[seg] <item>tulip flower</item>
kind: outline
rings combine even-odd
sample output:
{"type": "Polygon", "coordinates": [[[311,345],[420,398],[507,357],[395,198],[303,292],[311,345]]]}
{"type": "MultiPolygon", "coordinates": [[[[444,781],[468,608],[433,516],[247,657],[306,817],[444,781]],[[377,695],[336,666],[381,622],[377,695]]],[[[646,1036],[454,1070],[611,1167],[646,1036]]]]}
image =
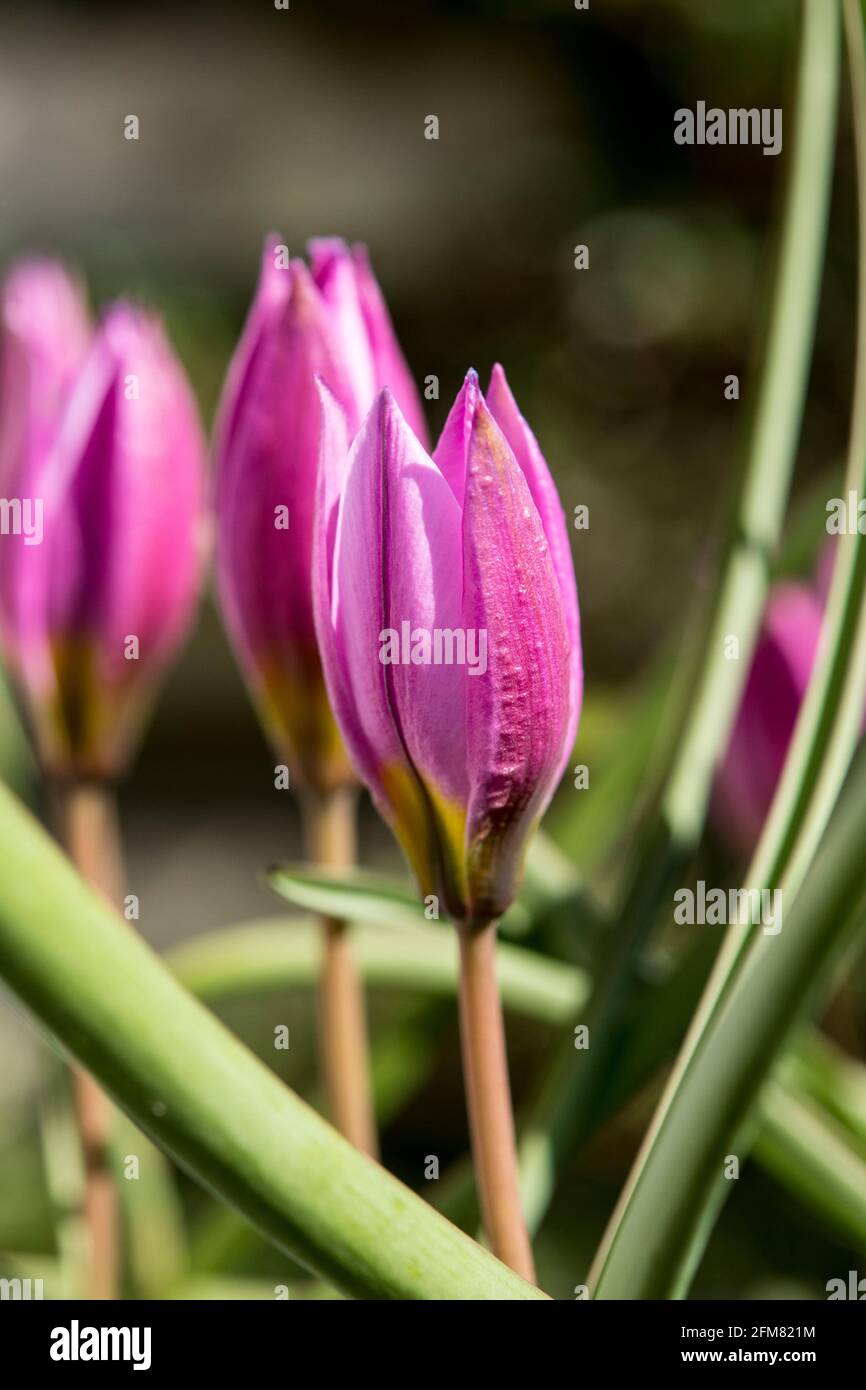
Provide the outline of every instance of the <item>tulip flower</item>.
{"type": "Polygon", "coordinates": [[[818,591],[807,584],[788,582],[776,586],[772,591],[728,747],[716,779],[713,803],[714,818],[726,840],[738,854],[748,855],[756,845],[780,779],[801,706],[812,673],[823,620],[823,601],[818,591]]]}
{"type": "MultiPolygon", "coordinates": [[[[191,391],[157,321],[126,304],[112,306],[95,331],[90,325],[81,292],[60,266],[33,260],[13,268],[4,285],[0,305],[0,637],[56,806],[59,836],[85,878],[118,907],[123,890],[115,801],[108,783],[126,767],[156,683],[184,637],[196,607],[202,556],[204,442],[191,391]]],[[[87,1072],[72,1071],[72,1094],[81,1141],[84,1175],[81,1213],[87,1296],[99,1299],[116,1297],[120,1230],[117,1194],[107,1158],[112,1115],[103,1094],[87,1072]]]]}
{"type": "MultiPolygon", "coordinates": [[[[311,578],[313,524],[320,429],[317,377],[326,382],[339,402],[350,430],[355,432],[380,388],[388,384],[423,438],[424,422],[418,397],[364,250],[332,238],[310,242],[310,266],[288,257],[274,235],[265,242],[258,289],[224,386],[217,428],[219,589],[229,635],[272,743],[296,774],[300,785],[309,857],[332,867],[344,867],[353,860],[352,772],[327,699],[314,625],[311,578]]],[[[321,1001],[323,1065],[332,1116],[344,1134],[370,1153],[376,1149],[361,989],[343,924],[326,919],[321,1001]]]]}
{"type": "Polygon", "coordinates": [[[57,266],[28,264],[11,273],[3,297],[1,477],[5,499],[38,506],[42,533],[36,544],[25,533],[0,537],[0,630],[11,670],[22,691],[42,760],[50,774],[66,778],[114,777],[125,768],[140,729],[143,712],[158,679],[185,637],[196,607],[201,568],[204,495],[202,434],[190,389],[157,321],[123,303],[113,306],[92,335],[76,290],[57,266]]]}
{"type": "Polygon", "coordinates": [[[356,765],[407,854],[424,893],[439,896],[454,919],[474,924],[500,917],[515,896],[527,836],[544,812],[573,749],[582,690],[578,605],[563,513],[545,462],[497,366],[486,403],[470,371],[432,457],[428,456],[388,390],[382,393],[347,455],[344,480],[340,475],[347,433],[332,395],[323,393],[326,428],[316,587],[321,650],[334,708],[356,765]]]}
{"type": "Polygon", "coordinates": [[[577,596],[563,511],[540,450],[497,365],[485,402],[474,371],[467,376],[432,456],[428,455],[390,391],[381,392],[350,449],[348,425],[333,394],[322,387],[323,434],[314,567],[316,621],[326,679],[338,723],[358,770],[404,849],[424,895],[442,902],[459,927],[462,965],[461,1010],[471,1125],[487,1230],[495,1252],[529,1277],[533,1263],[519,1212],[507,1071],[494,969],[495,925],[517,891],[527,838],[545,810],[572,752],[583,690],[577,596]]]}
{"type": "Polygon", "coordinates": [[[351,777],[327,700],[314,630],[310,570],[320,418],[315,376],[322,378],[338,398],[354,433],[380,387],[389,384],[418,430],[424,431],[420,404],[364,251],[331,238],[312,241],[310,269],[300,260],[284,260],[284,248],[273,235],[265,243],[258,288],[240,343],[230,366],[220,405],[215,447],[218,483],[218,560],[220,595],[229,633],[273,743],[297,771],[303,785],[327,793],[351,777]]]}
{"type": "Polygon", "coordinates": [[[63,412],[90,346],[91,328],[82,292],[61,267],[51,262],[34,260],[15,265],[3,285],[0,309],[0,498],[5,509],[0,534],[0,635],[7,662],[20,683],[42,696],[52,680],[50,654],[44,637],[45,499],[46,467],[63,412]]]}

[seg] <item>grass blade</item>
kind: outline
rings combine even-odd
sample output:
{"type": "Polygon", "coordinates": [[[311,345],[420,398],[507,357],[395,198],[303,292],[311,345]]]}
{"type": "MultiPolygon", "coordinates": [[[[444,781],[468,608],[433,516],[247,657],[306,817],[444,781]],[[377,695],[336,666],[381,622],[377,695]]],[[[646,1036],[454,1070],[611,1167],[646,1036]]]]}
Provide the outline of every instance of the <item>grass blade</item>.
{"type": "Polygon", "coordinates": [[[796,1022],[815,997],[846,937],[863,922],[866,890],[866,818],[861,814],[866,787],[866,765],[862,765],[840,814],[831,825],[825,849],[807,879],[779,938],[762,934],[751,949],[734,984],[713,1017],[677,1087],[676,1099],[647,1139],[597,1257],[589,1282],[596,1298],[634,1298],[673,1297],[682,1290],[684,1262],[691,1268],[696,1228],[704,1224],[708,1198],[714,1202],[727,1153],[742,1153],[738,1143],[761,1085],[796,1022]]]}

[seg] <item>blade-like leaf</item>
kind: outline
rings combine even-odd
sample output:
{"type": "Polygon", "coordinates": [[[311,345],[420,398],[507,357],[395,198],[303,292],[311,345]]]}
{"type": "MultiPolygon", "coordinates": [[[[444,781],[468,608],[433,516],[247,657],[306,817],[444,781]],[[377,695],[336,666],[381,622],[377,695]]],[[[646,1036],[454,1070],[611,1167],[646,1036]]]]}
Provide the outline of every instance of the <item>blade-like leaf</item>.
{"type": "Polygon", "coordinates": [[[427,920],[423,904],[412,890],[392,880],[359,869],[348,871],[332,871],[303,864],[287,864],[274,867],[268,871],[267,882],[276,894],[296,906],[311,912],[348,921],[363,922],[402,929],[423,925],[427,920]]]}
{"type": "Polygon", "coordinates": [[[810,873],[779,936],[762,935],[755,942],[719,1009],[715,1012],[666,1108],[658,1113],[610,1225],[589,1280],[597,1298],[673,1297],[683,1288],[683,1254],[699,1247],[695,1232],[705,1224],[705,1197],[716,1192],[726,1154],[741,1152],[734,1146],[750,1116],[756,1093],[786,1041],[789,1031],[816,995],[849,931],[863,925],[866,888],[866,820],[862,813],[866,781],[866,763],[860,767],[845,804],[831,826],[825,851],[810,873]]]}
{"type": "MultiPolygon", "coordinates": [[[[391,879],[360,869],[333,871],[304,864],[287,864],[273,867],[267,874],[267,882],[276,894],[296,906],[319,915],[352,922],[364,922],[402,930],[438,919],[427,914],[424,904],[411,888],[391,879]]],[[[520,934],[528,924],[526,909],[516,902],[501,921],[503,930],[520,934]]]]}
{"type": "Polygon", "coordinates": [[[544,1297],[444,1220],[421,1199],[346,1142],[182,988],[148,946],[86,886],[56,846],[6,788],[0,787],[0,975],[37,1016],[98,1080],[146,1133],[207,1187],[237,1209],[279,1247],[343,1291],[362,1297],[425,1299],[515,1299],[544,1297]]]}
{"type": "MultiPolygon", "coordinates": [[[[183,984],[198,996],[212,1003],[232,996],[299,985],[312,986],[317,982],[321,947],[318,925],[306,919],[284,917],[262,920],[204,935],[173,949],[167,956],[168,964],[183,984]]],[[[397,940],[392,929],[359,924],[353,932],[356,959],[366,984],[403,988],[455,998],[458,980],[458,947],[455,933],[415,923],[397,940]]],[[[505,1006],[558,1025],[568,1020],[584,1004],[589,986],[584,972],[503,941],[497,951],[498,976],[505,1006]]]]}

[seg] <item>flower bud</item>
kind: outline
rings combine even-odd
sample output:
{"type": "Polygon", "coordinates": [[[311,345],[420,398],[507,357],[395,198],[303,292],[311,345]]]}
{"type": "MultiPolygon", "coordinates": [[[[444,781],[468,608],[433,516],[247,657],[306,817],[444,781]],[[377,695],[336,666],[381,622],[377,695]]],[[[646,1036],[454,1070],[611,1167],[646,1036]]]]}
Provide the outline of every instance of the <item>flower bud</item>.
{"type": "Polygon", "coordinates": [[[823,618],[823,606],[818,593],[806,584],[787,582],[772,589],[729,744],[717,775],[713,799],[713,817],[728,843],[737,853],[747,857],[755,848],[780,778],[816,656],[823,618]]]}
{"type": "Polygon", "coordinates": [[[43,535],[32,545],[26,535],[0,535],[0,608],[4,648],[23,695],[42,762],[57,776],[114,776],[126,765],[158,679],[184,639],[196,608],[201,571],[204,512],[203,437],[191,390],[157,320],[121,302],[110,309],[88,343],[87,321],[74,310],[75,295],[59,268],[51,266],[23,278],[20,269],[11,275],[4,294],[2,414],[15,425],[5,429],[0,449],[4,493],[28,496],[39,503],[43,535]],[[32,318],[21,300],[30,297],[32,318]]]}
{"type": "Polygon", "coordinates": [[[487,403],[470,371],[430,458],[389,391],[382,391],[347,454],[348,429],[337,400],[323,388],[323,432],[314,565],[315,611],[325,673],[337,721],[357,767],[403,847],[425,895],[437,894],[455,919],[477,924],[501,916],[516,893],[527,838],[548,804],[572,751],[582,696],[582,670],[577,596],[564,518],[548,468],[508,389],[501,367],[495,369],[487,403]]]}
{"type": "Polygon", "coordinates": [[[383,300],[363,252],[335,239],[312,241],[310,269],[300,260],[285,260],[285,248],[272,236],[265,244],[258,289],[224,386],[217,431],[219,588],[228,631],[272,741],[299,772],[306,785],[327,791],[352,775],[329,707],[314,629],[310,573],[313,517],[321,419],[316,377],[320,377],[337,396],[351,431],[356,429],[380,387],[388,382],[420,429],[424,425],[417,394],[397,344],[383,300]]]}

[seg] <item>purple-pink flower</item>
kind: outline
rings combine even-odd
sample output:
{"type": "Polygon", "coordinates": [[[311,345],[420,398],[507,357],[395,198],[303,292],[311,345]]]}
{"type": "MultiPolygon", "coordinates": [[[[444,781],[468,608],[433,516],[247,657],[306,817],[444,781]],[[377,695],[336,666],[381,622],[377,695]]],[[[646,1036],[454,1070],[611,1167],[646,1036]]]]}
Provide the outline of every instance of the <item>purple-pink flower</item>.
{"type": "Polygon", "coordinates": [[[315,494],[321,418],[316,379],[324,380],[340,404],[350,432],[355,433],[378,391],[388,384],[417,433],[424,438],[423,414],[415,387],[396,340],[387,309],[364,250],[330,238],[310,242],[310,268],[300,259],[288,259],[276,236],[265,242],[258,289],[223,389],[215,445],[218,476],[218,561],[220,594],[230,636],[273,741],[300,772],[305,783],[326,791],[351,774],[327,700],[314,629],[310,572],[315,494]]]}
{"type": "Polygon", "coordinates": [[[823,603],[819,591],[804,583],[787,582],[777,585],[771,592],[754,656],[729,744],[715,782],[713,816],[729,844],[738,854],[747,855],[754,849],[776,791],[815,660],[823,618],[823,603]]]}
{"type": "Polygon", "coordinates": [[[39,518],[39,535],[9,523],[0,537],[0,631],[7,662],[23,694],[41,759],[55,774],[104,777],[118,773],[128,759],[154,686],[188,631],[197,603],[202,564],[205,502],[203,435],[191,390],[156,318],[122,302],[110,307],[95,331],[90,325],[81,293],[59,265],[33,260],[12,268],[3,288],[0,382],[0,489],[10,521],[39,518]]]}
{"type": "Polygon", "coordinates": [[[515,897],[527,837],[548,804],[572,751],[583,693],[578,601],[565,520],[546,462],[497,365],[485,402],[475,372],[469,372],[431,457],[390,391],[380,393],[351,447],[344,413],[330,391],[322,389],[324,423],[313,582],[317,628],[328,689],[343,737],[380,810],[397,835],[425,894],[437,894],[455,919],[479,923],[498,917],[515,897]]]}

